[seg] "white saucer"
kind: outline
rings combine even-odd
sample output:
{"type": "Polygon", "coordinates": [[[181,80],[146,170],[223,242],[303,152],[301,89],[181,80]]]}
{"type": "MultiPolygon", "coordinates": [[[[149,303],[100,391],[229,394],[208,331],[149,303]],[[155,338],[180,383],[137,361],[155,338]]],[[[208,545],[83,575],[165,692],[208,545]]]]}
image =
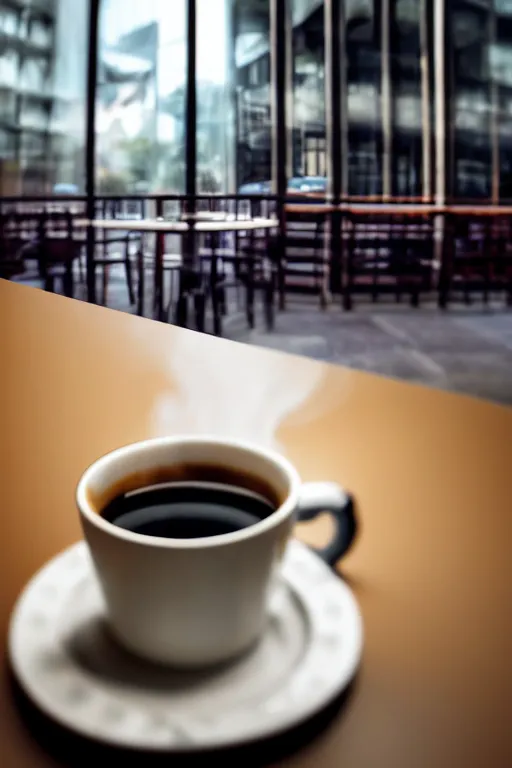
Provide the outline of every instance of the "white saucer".
{"type": "Polygon", "coordinates": [[[56,557],[32,578],[16,604],[10,624],[9,652],[13,670],[26,695],[47,715],[78,734],[121,747],[149,750],[199,750],[229,746],[273,735],[296,725],[315,714],[338,695],[352,679],[361,657],[363,637],[360,613],[351,591],[317,556],[296,540],[289,544],[271,609],[268,630],[255,648],[230,665],[202,672],[179,672],[147,663],[122,650],[111,638],[105,625],[103,603],[85,544],[80,542],[56,557]]]}

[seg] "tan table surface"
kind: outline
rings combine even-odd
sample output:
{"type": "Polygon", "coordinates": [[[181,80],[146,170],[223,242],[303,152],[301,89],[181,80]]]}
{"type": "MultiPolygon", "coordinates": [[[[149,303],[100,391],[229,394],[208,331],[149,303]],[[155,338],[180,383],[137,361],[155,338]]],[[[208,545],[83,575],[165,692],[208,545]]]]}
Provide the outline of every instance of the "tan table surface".
{"type": "MultiPolygon", "coordinates": [[[[343,564],[343,573],[356,593],[365,623],[365,654],[359,678],[346,706],[320,738],[288,759],[285,765],[318,768],[503,768],[512,765],[510,686],[512,636],[511,627],[512,409],[214,338],[0,281],[1,372],[0,603],[2,651],[12,605],[27,580],[47,559],[81,537],[73,494],[80,472],[99,455],[119,445],[160,433],[209,430],[270,442],[277,426],[277,440],[306,479],[336,479],[356,494],[362,523],[361,537],[343,564]]],[[[56,765],[30,736],[13,706],[4,664],[0,694],[1,764],[7,768],[36,768],[56,765]]],[[[306,536],[321,540],[328,523],[316,522],[306,536]]]]}

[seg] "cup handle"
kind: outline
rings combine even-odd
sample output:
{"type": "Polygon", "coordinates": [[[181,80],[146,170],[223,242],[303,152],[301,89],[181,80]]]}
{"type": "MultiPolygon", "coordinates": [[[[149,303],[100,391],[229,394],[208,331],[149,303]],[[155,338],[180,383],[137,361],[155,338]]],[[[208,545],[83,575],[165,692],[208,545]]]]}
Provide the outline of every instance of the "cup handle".
{"type": "Polygon", "coordinates": [[[335,532],[333,538],[325,548],[313,548],[316,553],[332,567],[348,551],[355,537],[357,530],[357,522],[353,497],[336,484],[329,482],[313,482],[303,484],[301,488],[298,509],[298,521],[308,521],[313,519],[322,512],[329,512],[333,515],[335,522],[335,532]]]}

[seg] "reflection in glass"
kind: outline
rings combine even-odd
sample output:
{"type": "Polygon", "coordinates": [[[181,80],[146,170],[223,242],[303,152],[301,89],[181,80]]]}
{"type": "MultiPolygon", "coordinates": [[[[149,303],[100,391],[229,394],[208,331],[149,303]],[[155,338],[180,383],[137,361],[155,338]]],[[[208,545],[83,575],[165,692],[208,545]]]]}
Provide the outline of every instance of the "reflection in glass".
{"type": "Polygon", "coordinates": [[[322,4],[306,13],[304,0],[293,0],[291,5],[292,27],[292,48],[293,76],[292,177],[289,181],[289,187],[297,191],[325,191],[327,170],[326,165],[325,71],[325,53],[324,14],[322,4]]]}
{"type": "Polygon", "coordinates": [[[101,194],[118,194],[156,192],[178,193],[184,191],[185,167],[185,57],[186,53],[184,0],[103,0],[100,19],[97,100],[97,161],[96,165],[97,191],[101,194]]]}
{"type": "Polygon", "coordinates": [[[3,195],[44,195],[65,188],[69,191],[84,191],[85,91],[88,35],[88,0],[56,0],[52,3],[36,3],[20,0],[7,3],[0,10],[0,31],[2,35],[2,49],[0,56],[0,189],[3,195]]]}
{"type": "Polygon", "coordinates": [[[270,36],[269,0],[233,0],[232,32],[234,41],[234,54],[236,75],[235,90],[236,178],[236,186],[247,193],[270,191],[272,156],[270,82],[270,54],[269,50],[270,36]]]}
{"type": "MultiPolygon", "coordinates": [[[[55,100],[51,114],[50,131],[52,139],[52,154],[55,164],[54,185],[55,193],[66,191],[70,193],[77,192],[84,194],[85,189],[86,100],[87,62],[89,41],[88,36],[89,0],[58,0],[58,13],[55,39],[54,88],[55,100]]],[[[33,78],[32,85],[37,85],[38,77],[34,71],[27,75],[33,78]]],[[[42,88],[49,87],[43,80],[42,88]]]]}
{"type": "Polygon", "coordinates": [[[392,115],[393,133],[392,156],[392,179],[391,186],[392,194],[402,197],[420,197],[422,193],[422,92],[420,54],[421,48],[421,33],[420,26],[422,3],[418,0],[395,0],[392,2],[390,60],[392,87],[392,115]]]}
{"type": "Polygon", "coordinates": [[[490,67],[495,96],[495,106],[497,111],[496,124],[496,132],[497,154],[496,164],[499,171],[499,195],[502,200],[512,200],[512,2],[508,0],[495,0],[496,14],[494,27],[495,31],[495,41],[491,48],[490,67]]]}
{"type": "MultiPolygon", "coordinates": [[[[342,0],[344,17],[342,37],[346,82],[339,84],[343,97],[343,195],[370,197],[419,197],[430,194],[434,177],[442,199],[512,200],[512,0],[444,0],[446,43],[443,71],[434,77],[434,39],[442,40],[432,0],[342,0]],[[447,143],[434,144],[445,129],[447,143]]],[[[182,193],[185,189],[186,0],[101,0],[98,62],[96,188],[99,193],[123,194],[153,192],[182,193]]],[[[0,3],[0,191],[4,194],[47,194],[59,190],[85,192],[84,163],[89,0],[5,0],[0,3]]],[[[272,143],[270,33],[270,0],[197,0],[197,192],[270,192],[272,171],[272,143]]],[[[326,190],[326,117],[330,112],[325,93],[325,10],[323,0],[287,0],[290,24],[288,81],[291,89],[288,111],[289,188],[301,191],[326,190]]]]}
{"type": "Polygon", "coordinates": [[[227,193],[236,191],[234,140],[234,104],[235,88],[234,45],[232,24],[231,0],[197,0],[197,25],[196,64],[197,70],[196,89],[197,111],[197,190],[199,194],[219,192],[227,193]]]}
{"type": "Polygon", "coordinates": [[[375,15],[374,4],[367,0],[345,0],[346,44],[347,59],[348,125],[348,195],[353,196],[374,196],[382,194],[382,130],[380,97],[381,89],[381,58],[379,28],[375,15]]]}
{"type": "Polygon", "coordinates": [[[454,7],[447,5],[451,50],[452,95],[450,102],[452,114],[450,118],[451,140],[453,151],[452,168],[448,178],[449,187],[451,178],[452,194],[455,198],[486,199],[491,198],[492,180],[492,153],[491,118],[493,106],[489,64],[490,59],[491,14],[488,8],[483,8],[467,1],[454,7]]]}

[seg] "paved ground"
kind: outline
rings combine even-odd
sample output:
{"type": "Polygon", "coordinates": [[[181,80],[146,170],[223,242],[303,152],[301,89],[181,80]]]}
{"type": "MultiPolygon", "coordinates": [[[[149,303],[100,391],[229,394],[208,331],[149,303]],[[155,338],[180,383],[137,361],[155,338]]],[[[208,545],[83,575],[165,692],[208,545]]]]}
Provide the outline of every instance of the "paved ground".
{"type": "Polygon", "coordinates": [[[227,323],[225,335],[238,340],[307,356],[385,375],[469,394],[512,405],[512,312],[503,309],[487,310],[476,308],[440,313],[436,307],[416,310],[406,307],[389,306],[375,309],[375,305],[362,306],[349,314],[334,306],[324,312],[313,305],[295,300],[277,319],[275,332],[268,334],[261,327],[249,332],[242,321],[227,323]]]}
{"type": "MultiPolygon", "coordinates": [[[[244,315],[237,311],[233,297],[231,310],[225,322],[224,335],[232,339],[378,373],[385,375],[469,394],[512,405],[512,311],[502,307],[486,309],[479,305],[441,312],[434,306],[415,310],[404,304],[361,305],[351,312],[343,312],[339,306],[333,306],[325,311],[320,310],[316,300],[298,296],[290,299],[287,309],[277,315],[275,331],[269,333],[264,330],[262,312],[258,311],[257,326],[253,331],[248,330],[244,315]]],[[[117,271],[110,276],[109,306],[126,311],[133,311],[128,302],[123,273],[117,271]]]]}

